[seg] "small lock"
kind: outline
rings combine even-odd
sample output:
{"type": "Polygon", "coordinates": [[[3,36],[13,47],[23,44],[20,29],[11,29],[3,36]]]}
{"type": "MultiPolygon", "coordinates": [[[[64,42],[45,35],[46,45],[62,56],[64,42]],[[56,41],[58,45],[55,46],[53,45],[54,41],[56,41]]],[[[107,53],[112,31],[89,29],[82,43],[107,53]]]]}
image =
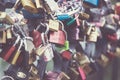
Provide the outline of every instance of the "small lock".
{"type": "Polygon", "coordinates": [[[23,79],[26,78],[26,74],[22,72],[18,72],[17,75],[18,77],[23,79]]]}
{"type": "Polygon", "coordinates": [[[6,36],[7,36],[5,31],[0,31],[0,43],[4,44],[5,42],[6,44],[6,36]]]}
{"type": "Polygon", "coordinates": [[[98,33],[96,28],[94,27],[93,27],[91,32],[89,36],[88,34],[86,38],[87,40],[88,41],[93,42],[97,42],[98,33]]]}
{"type": "Polygon", "coordinates": [[[29,72],[33,75],[37,75],[38,74],[38,70],[37,69],[33,64],[30,68],[29,72]]]}
{"type": "Polygon", "coordinates": [[[59,21],[55,20],[49,20],[49,25],[48,25],[50,30],[53,31],[58,31],[59,29],[59,21]]]}
{"type": "Polygon", "coordinates": [[[7,32],[7,39],[11,39],[12,38],[12,34],[11,29],[7,29],[6,34],[7,32]]]}

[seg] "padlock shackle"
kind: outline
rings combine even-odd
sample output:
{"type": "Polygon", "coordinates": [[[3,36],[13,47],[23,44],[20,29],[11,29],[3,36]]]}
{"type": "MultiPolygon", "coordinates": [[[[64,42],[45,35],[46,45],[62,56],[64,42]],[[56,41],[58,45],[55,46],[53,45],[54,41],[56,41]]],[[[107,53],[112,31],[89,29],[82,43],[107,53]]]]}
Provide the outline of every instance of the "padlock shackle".
{"type": "Polygon", "coordinates": [[[67,41],[67,33],[64,28],[64,23],[63,25],[62,21],[58,20],[58,22],[62,25],[60,26],[62,30],[63,31],[64,31],[66,39],[67,41]]]}
{"type": "Polygon", "coordinates": [[[14,78],[10,76],[5,75],[5,76],[2,77],[1,80],[7,78],[8,78],[12,80],[14,80],[14,78]]]}

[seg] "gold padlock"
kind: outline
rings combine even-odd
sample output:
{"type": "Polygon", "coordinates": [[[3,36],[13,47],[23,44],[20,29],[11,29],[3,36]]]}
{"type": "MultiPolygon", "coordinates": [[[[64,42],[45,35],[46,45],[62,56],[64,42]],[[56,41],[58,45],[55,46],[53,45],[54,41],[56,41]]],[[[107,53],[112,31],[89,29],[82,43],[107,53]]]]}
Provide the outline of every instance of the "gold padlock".
{"type": "Polygon", "coordinates": [[[33,0],[21,0],[21,2],[24,8],[28,11],[32,13],[37,13],[38,11],[33,2],[31,1],[33,0]]]}
{"type": "Polygon", "coordinates": [[[4,44],[5,42],[6,44],[6,32],[4,31],[0,31],[0,43],[4,44]]]}
{"type": "Polygon", "coordinates": [[[36,5],[37,9],[43,9],[43,1],[41,0],[35,0],[36,5]]]}
{"type": "Polygon", "coordinates": [[[88,40],[86,41],[93,42],[97,42],[97,37],[99,36],[97,31],[96,27],[92,27],[92,29],[89,36],[88,34],[86,38],[88,40]]]}
{"type": "Polygon", "coordinates": [[[3,22],[9,24],[14,24],[14,22],[10,16],[5,12],[0,12],[0,22],[3,22]]]}
{"type": "Polygon", "coordinates": [[[49,29],[52,31],[58,31],[59,29],[59,22],[55,20],[49,20],[49,29]]]}
{"type": "Polygon", "coordinates": [[[7,29],[6,31],[7,35],[7,39],[11,39],[12,38],[12,34],[11,29],[7,29]]]}
{"type": "Polygon", "coordinates": [[[29,73],[30,71],[30,74],[34,76],[38,74],[38,70],[37,69],[33,64],[30,68],[29,73]]]}

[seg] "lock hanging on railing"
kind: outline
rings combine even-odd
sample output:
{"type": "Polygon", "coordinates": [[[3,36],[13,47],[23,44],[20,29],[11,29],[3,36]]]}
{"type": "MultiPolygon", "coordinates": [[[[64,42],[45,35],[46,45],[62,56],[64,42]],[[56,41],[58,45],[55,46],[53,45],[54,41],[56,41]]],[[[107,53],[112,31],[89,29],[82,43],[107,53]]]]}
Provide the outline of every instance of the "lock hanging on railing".
{"type": "Polygon", "coordinates": [[[49,40],[52,44],[53,43],[61,45],[64,45],[66,40],[66,34],[64,28],[64,26],[62,22],[60,22],[61,24],[62,30],[58,30],[57,32],[52,32],[51,31],[49,40]]]}

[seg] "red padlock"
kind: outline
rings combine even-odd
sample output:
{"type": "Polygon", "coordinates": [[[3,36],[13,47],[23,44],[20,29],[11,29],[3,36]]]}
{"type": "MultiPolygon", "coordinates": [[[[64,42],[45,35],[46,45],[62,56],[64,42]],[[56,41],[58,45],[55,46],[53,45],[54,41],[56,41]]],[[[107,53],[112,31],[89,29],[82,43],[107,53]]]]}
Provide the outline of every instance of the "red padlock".
{"type": "Polygon", "coordinates": [[[53,43],[61,45],[64,45],[66,40],[66,33],[64,29],[64,26],[62,22],[60,22],[62,25],[62,30],[58,30],[56,33],[55,31],[50,33],[50,37],[49,40],[52,44],[53,43]]]}
{"type": "Polygon", "coordinates": [[[41,33],[39,31],[35,30],[32,32],[33,42],[36,48],[40,46],[42,42],[41,35],[41,33]]]}
{"type": "Polygon", "coordinates": [[[61,54],[64,59],[70,60],[72,57],[72,53],[68,50],[64,51],[63,50],[62,54],[61,54]]]}

